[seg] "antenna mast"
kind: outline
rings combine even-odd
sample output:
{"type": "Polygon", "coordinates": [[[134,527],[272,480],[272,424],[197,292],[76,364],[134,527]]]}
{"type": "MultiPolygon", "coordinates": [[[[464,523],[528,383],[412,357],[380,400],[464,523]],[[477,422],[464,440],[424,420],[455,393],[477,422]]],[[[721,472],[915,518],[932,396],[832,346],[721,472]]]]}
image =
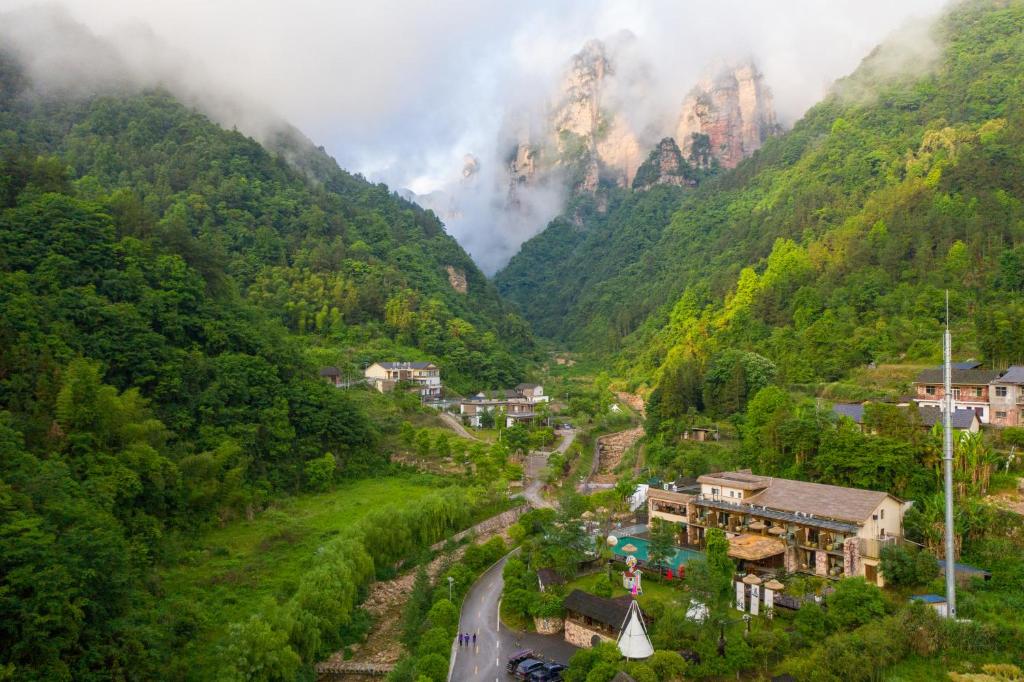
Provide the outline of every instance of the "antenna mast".
{"type": "Polygon", "coordinates": [[[951,338],[949,326],[949,294],[946,290],[946,322],[944,336],[944,444],[943,459],[945,486],[945,567],[947,610],[948,618],[956,618],[954,538],[953,490],[953,459],[952,414],[954,404],[952,395],[951,338]]]}

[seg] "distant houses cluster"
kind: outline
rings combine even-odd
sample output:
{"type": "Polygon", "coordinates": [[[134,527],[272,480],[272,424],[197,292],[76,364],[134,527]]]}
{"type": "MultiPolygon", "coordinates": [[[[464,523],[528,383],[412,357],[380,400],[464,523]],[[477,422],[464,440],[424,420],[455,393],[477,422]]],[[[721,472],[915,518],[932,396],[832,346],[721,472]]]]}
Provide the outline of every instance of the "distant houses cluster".
{"type": "MultiPolygon", "coordinates": [[[[320,377],[335,387],[348,387],[357,383],[365,384],[382,393],[390,392],[403,385],[418,392],[424,403],[441,403],[443,386],[439,367],[430,361],[378,361],[367,366],[361,378],[348,380],[337,367],[323,367],[319,373],[320,377]]],[[[521,383],[512,389],[484,392],[462,399],[458,403],[460,413],[467,424],[478,428],[482,426],[481,419],[485,413],[503,414],[507,427],[532,421],[536,417],[538,405],[550,401],[541,384],[521,383]]]]}
{"type": "MultiPolygon", "coordinates": [[[[952,426],[955,431],[977,432],[985,424],[999,427],[1024,425],[1024,366],[1014,365],[1003,371],[983,369],[978,361],[954,363],[951,373],[951,386],[953,402],[952,426]]],[[[929,429],[942,421],[942,411],[945,404],[944,370],[940,367],[924,370],[915,379],[913,393],[897,405],[908,410],[912,402],[917,406],[921,427],[929,429]]],[[[847,418],[864,427],[864,403],[852,404],[836,404],[833,409],[839,415],[847,418]]]]}
{"type": "Polygon", "coordinates": [[[482,424],[483,414],[502,412],[505,416],[506,426],[510,427],[518,423],[526,423],[535,420],[537,406],[549,401],[542,386],[536,384],[520,383],[514,389],[490,392],[482,392],[461,401],[459,407],[465,421],[471,426],[479,428],[482,424]]]}
{"type": "Polygon", "coordinates": [[[442,383],[439,369],[433,362],[407,361],[383,361],[372,363],[366,367],[361,378],[355,379],[346,379],[338,367],[323,367],[319,372],[320,377],[335,387],[348,387],[355,384],[365,384],[382,393],[393,391],[399,386],[403,384],[417,391],[424,402],[440,401],[442,394],[442,383]]]}

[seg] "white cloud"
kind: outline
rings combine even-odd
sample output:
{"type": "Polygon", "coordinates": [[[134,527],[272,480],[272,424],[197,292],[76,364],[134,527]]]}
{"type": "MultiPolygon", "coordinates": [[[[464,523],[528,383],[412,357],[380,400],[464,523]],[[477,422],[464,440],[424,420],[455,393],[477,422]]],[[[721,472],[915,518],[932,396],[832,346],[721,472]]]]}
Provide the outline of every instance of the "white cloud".
{"type": "MultiPolygon", "coordinates": [[[[706,65],[716,59],[754,55],[773,90],[781,120],[790,124],[818,99],[831,81],[849,72],[884,36],[913,18],[931,16],[945,3],[941,0],[792,0],[769,3],[735,0],[706,3],[654,0],[631,2],[591,0],[491,2],[484,0],[337,2],[326,0],[175,0],[63,0],[56,4],[129,57],[139,78],[179,79],[198,93],[219,90],[224,100],[248,103],[220,115],[250,131],[270,112],[288,120],[336,157],[342,165],[399,188],[412,186],[419,191],[435,189],[460,172],[464,152],[475,152],[485,163],[497,161],[493,146],[508,110],[546,96],[568,58],[589,38],[607,36],[625,28],[635,33],[654,70],[658,88],[642,106],[676,107],[706,65]]],[[[524,238],[544,225],[527,226],[513,235],[497,235],[498,217],[461,227],[474,233],[455,233],[490,269],[524,238]],[[492,258],[487,249],[501,243],[501,258],[492,258]]],[[[30,0],[0,0],[0,11],[32,6],[30,0]]]]}

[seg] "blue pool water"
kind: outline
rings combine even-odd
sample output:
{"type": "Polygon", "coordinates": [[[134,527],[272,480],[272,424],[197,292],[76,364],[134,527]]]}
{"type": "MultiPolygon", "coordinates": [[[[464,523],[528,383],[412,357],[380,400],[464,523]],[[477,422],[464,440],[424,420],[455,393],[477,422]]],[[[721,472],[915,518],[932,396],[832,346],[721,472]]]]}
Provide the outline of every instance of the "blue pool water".
{"type": "MultiPolygon", "coordinates": [[[[618,543],[613,549],[613,553],[618,557],[623,559],[628,555],[632,555],[642,562],[648,561],[648,548],[649,544],[648,540],[632,536],[624,536],[618,539],[618,543]],[[627,553],[622,551],[622,547],[631,544],[637,547],[637,551],[627,553]]],[[[680,565],[688,563],[691,559],[700,558],[703,556],[701,552],[676,547],[674,556],[670,558],[668,564],[671,569],[678,570],[680,565]]]]}

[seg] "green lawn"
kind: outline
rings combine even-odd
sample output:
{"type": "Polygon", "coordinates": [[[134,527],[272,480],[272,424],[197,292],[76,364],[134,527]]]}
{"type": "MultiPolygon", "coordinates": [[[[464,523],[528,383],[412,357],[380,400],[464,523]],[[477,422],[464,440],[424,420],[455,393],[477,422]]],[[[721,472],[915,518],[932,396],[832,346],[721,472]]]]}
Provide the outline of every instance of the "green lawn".
{"type": "Polygon", "coordinates": [[[164,596],[161,609],[169,621],[186,617],[198,621],[198,631],[192,644],[201,650],[221,636],[226,626],[263,610],[264,606],[281,603],[293,593],[302,574],[315,559],[315,552],[322,543],[357,522],[372,510],[397,504],[411,504],[436,489],[428,477],[391,477],[356,481],[340,485],[330,492],[304,495],[283,500],[251,521],[235,521],[222,528],[214,529],[191,541],[183,541],[188,547],[176,565],[165,567],[159,572],[160,591],[164,596]]]}
{"type": "MultiPolygon", "coordinates": [[[[680,607],[689,606],[689,598],[681,583],[658,582],[645,576],[642,580],[643,593],[639,596],[638,600],[642,608],[647,607],[651,601],[659,601],[667,606],[672,605],[680,607]]],[[[594,588],[598,581],[605,576],[605,571],[597,573],[588,575],[577,578],[566,585],[566,594],[576,588],[594,594],[594,588]]],[[[616,586],[613,597],[617,597],[629,594],[627,590],[621,588],[621,575],[622,567],[617,565],[614,569],[613,576],[616,586]]]]}

